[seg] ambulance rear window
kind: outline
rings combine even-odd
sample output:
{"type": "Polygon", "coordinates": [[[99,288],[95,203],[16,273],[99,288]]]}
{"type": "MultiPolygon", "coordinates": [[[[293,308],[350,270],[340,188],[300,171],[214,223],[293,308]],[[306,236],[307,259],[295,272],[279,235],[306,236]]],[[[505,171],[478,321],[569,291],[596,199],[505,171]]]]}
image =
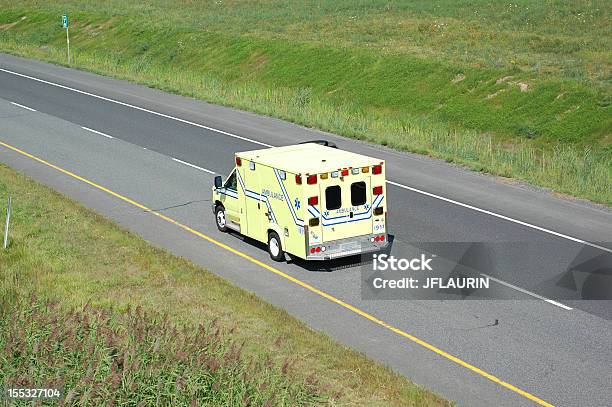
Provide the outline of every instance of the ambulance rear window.
{"type": "Polygon", "coordinates": [[[358,182],[351,183],[351,202],[352,206],[358,206],[366,204],[366,183],[362,181],[358,182]]]}
{"type": "Polygon", "coordinates": [[[325,192],[326,204],[326,210],[335,210],[341,208],[341,187],[337,185],[327,187],[325,192]]]}

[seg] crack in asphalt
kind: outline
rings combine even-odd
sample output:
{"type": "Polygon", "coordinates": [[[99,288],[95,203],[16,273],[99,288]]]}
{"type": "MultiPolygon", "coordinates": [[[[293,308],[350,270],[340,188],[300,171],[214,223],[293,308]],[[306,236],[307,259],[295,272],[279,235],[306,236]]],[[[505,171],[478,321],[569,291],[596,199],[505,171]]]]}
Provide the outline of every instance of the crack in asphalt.
{"type": "MultiPolygon", "coordinates": [[[[151,211],[158,212],[162,212],[171,209],[187,206],[196,203],[206,202],[210,202],[212,200],[208,199],[202,199],[200,200],[194,200],[183,203],[178,204],[169,206],[162,208],[151,208],[151,211]]],[[[148,211],[144,211],[144,210],[141,212],[150,212],[148,211]]]]}

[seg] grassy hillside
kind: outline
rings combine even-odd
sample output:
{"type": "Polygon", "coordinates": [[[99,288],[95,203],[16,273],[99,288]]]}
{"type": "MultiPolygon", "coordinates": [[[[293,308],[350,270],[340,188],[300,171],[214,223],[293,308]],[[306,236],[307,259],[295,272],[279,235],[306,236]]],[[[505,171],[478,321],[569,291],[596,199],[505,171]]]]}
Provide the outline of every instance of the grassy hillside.
{"type": "Polygon", "coordinates": [[[10,195],[13,199],[11,238],[8,250],[0,249],[0,388],[7,384],[62,385],[71,397],[70,405],[96,405],[113,397],[118,406],[136,400],[152,405],[151,400],[161,396],[161,405],[189,405],[194,397],[203,405],[296,406],[301,405],[394,406],[446,406],[450,403],[357,353],[339,345],[326,336],[315,332],[289,315],[241,289],[183,259],[156,248],[63,196],[0,164],[0,203],[10,195]]]}
{"type": "Polygon", "coordinates": [[[403,149],[425,153],[501,175],[516,177],[574,195],[611,204],[612,154],[612,44],[611,3],[606,1],[525,1],[509,3],[489,0],[455,1],[358,1],[350,0],[307,2],[281,1],[226,1],[153,0],[146,2],[121,2],[117,0],[49,2],[0,0],[0,50],[65,63],[65,34],[58,25],[63,11],[70,12],[74,66],[149,84],[156,87],[291,120],[306,125],[403,149]]]}

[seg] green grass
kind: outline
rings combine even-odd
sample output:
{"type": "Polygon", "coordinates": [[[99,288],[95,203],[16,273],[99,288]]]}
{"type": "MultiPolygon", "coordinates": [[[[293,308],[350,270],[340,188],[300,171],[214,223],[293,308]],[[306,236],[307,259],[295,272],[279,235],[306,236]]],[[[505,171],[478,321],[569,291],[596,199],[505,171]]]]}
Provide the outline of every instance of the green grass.
{"type": "Polygon", "coordinates": [[[284,312],[185,260],[158,249],[63,196],[0,164],[0,203],[13,196],[11,238],[8,250],[0,250],[0,381],[17,381],[40,385],[51,383],[63,378],[75,404],[85,397],[104,398],[114,390],[116,359],[102,357],[115,347],[125,362],[136,355],[141,364],[125,373],[116,401],[118,405],[130,398],[128,390],[135,381],[141,399],[154,397],[156,378],[167,389],[166,396],[184,405],[191,398],[205,394],[213,405],[241,405],[245,395],[256,405],[265,405],[265,400],[272,400],[271,405],[304,405],[311,404],[369,406],[446,406],[450,403],[361,355],[336,343],[326,336],[313,331],[284,312]],[[203,391],[220,379],[205,368],[198,369],[198,358],[225,359],[228,352],[236,359],[219,367],[228,374],[219,381],[218,390],[203,391]],[[231,384],[254,367],[262,373],[260,379],[249,375],[243,387],[235,388],[231,384]],[[93,346],[100,357],[93,368],[85,359],[83,347],[93,346]],[[219,329],[216,350],[207,349],[203,337],[219,329]],[[81,322],[84,314],[99,321],[99,328],[88,329],[81,322]],[[149,352],[156,339],[164,346],[163,352],[149,352]],[[179,377],[184,378],[184,392],[173,385],[179,377]],[[113,347],[105,342],[110,331],[117,344],[113,347]],[[168,321],[161,323],[159,311],[168,314],[168,321]],[[133,314],[138,306],[147,316],[143,317],[133,314]],[[57,305],[51,312],[48,308],[49,300],[57,305]],[[17,354],[5,348],[10,343],[17,354]],[[90,312],[105,314],[98,318],[90,312]],[[148,334],[138,340],[141,331],[148,334]],[[233,387],[236,393],[227,394],[233,387]]]}
{"type": "Polygon", "coordinates": [[[135,81],[154,87],[293,121],[301,124],[400,149],[424,153],[495,174],[517,178],[561,192],[608,204],[612,203],[612,115],[610,111],[612,70],[612,31],[609,20],[612,8],[609,1],[524,1],[511,4],[489,0],[388,2],[343,0],[311,2],[269,1],[222,1],[154,0],[146,2],[87,1],[49,2],[0,0],[0,50],[59,63],[65,63],[65,34],[59,26],[61,13],[68,10],[72,19],[72,47],[75,67],[135,81]]]}
{"type": "MultiPolygon", "coordinates": [[[[21,299],[14,304],[2,304],[0,326],[0,382],[3,388],[53,388],[62,392],[63,405],[106,405],[112,400],[112,405],[233,406],[289,406],[326,404],[326,398],[319,393],[320,384],[314,374],[302,382],[291,379],[292,359],[277,366],[270,360],[255,360],[242,355],[242,345],[232,342],[231,335],[223,335],[216,322],[195,328],[187,326],[177,327],[159,313],[148,313],[139,307],[118,314],[86,306],[80,310],[59,311],[55,303],[33,299],[21,299]]],[[[16,404],[29,405],[30,401],[16,404]]]]}

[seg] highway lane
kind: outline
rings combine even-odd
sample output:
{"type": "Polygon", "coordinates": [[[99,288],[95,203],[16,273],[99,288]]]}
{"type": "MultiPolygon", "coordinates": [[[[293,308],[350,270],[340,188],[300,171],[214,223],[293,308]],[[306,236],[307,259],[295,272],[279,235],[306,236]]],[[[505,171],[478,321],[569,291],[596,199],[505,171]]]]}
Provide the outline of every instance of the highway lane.
{"type": "MultiPolygon", "coordinates": [[[[609,338],[607,322],[574,309],[571,313],[540,302],[471,301],[443,303],[431,301],[363,301],[360,297],[360,282],[350,268],[327,273],[309,272],[299,265],[287,264],[283,269],[395,325],[427,338],[434,338],[436,343],[483,367],[489,368],[504,379],[517,378],[511,383],[529,388],[534,384],[552,399],[574,404],[581,399],[562,388],[577,377],[588,378],[591,385],[585,386],[597,396],[596,387],[607,368],[599,363],[609,357],[604,338],[609,338]],[[488,326],[495,318],[502,322],[492,333],[488,326]],[[548,371],[566,370],[563,376],[548,371]],[[576,332],[566,333],[567,328],[575,327],[576,332]],[[504,356],[499,358],[499,349],[504,349],[504,356]]],[[[31,91],[33,100],[18,99],[25,105],[67,120],[57,120],[45,114],[26,112],[43,116],[39,124],[31,117],[24,118],[18,109],[3,112],[2,137],[57,163],[63,163],[132,197],[136,195],[152,207],[161,208],[207,199],[210,176],[188,167],[182,166],[195,174],[190,182],[177,182],[172,171],[156,162],[174,156],[219,172],[226,172],[232,163],[228,160],[217,169],[215,159],[222,154],[216,145],[225,143],[219,134],[209,135],[200,129],[192,133],[156,116],[136,117],[127,109],[108,114],[104,104],[88,111],[86,99],[64,107],[64,113],[46,105],[55,102],[60,104],[71,98],[68,94],[48,96],[47,103],[37,102],[36,93],[47,94],[39,88],[31,91]],[[117,141],[117,145],[87,146],[97,135],[82,130],[79,126],[85,126],[123,139],[137,133],[146,138],[130,144],[117,141]],[[131,168],[125,163],[141,155],[152,156],[156,163],[131,168]],[[183,136],[190,148],[170,153],[162,147],[182,144],[183,136]],[[200,191],[202,195],[182,201],[183,191],[200,191]],[[135,146],[143,144],[165,154],[160,156],[135,146]],[[80,130],[69,139],[62,139],[61,132],[80,130]],[[98,123],[86,122],[91,115],[106,117],[98,123]],[[197,143],[206,146],[190,156],[191,145],[197,149],[197,143]],[[142,121],[147,122],[141,127],[129,127],[142,121]],[[145,144],[151,138],[160,145],[145,144]],[[122,154],[123,149],[129,149],[130,155],[122,154]],[[197,141],[189,145],[190,137],[197,141]],[[148,174],[156,175],[147,181],[148,174]],[[112,128],[119,121],[123,125],[112,128]],[[153,187],[164,184],[163,189],[153,187]]],[[[555,245],[528,228],[500,226],[500,221],[456,205],[429,199],[421,194],[411,194],[403,188],[389,187],[394,213],[402,213],[391,229],[398,242],[409,242],[417,234],[421,241],[528,241],[551,246],[555,245]],[[408,231],[399,225],[411,225],[408,231]]],[[[374,329],[371,342],[353,345],[420,382],[442,391],[467,404],[481,404],[497,396],[503,405],[519,402],[485,386],[484,390],[459,373],[461,380],[450,385],[448,376],[440,378],[433,361],[427,359],[425,367],[417,368],[407,361],[414,361],[413,349],[403,361],[397,354],[382,356],[376,346],[381,333],[374,329]]],[[[283,305],[314,326],[349,344],[357,339],[345,336],[356,325],[320,322],[319,312],[310,312],[311,301],[299,304],[283,305]]],[[[190,204],[176,209],[176,216],[183,222],[208,231],[215,230],[206,204],[195,208],[190,204]]],[[[237,244],[262,260],[267,261],[262,250],[224,235],[229,244],[237,244]]],[[[18,97],[5,90],[5,83],[0,81],[1,97],[18,97]]],[[[556,254],[579,250],[568,243],[556,254]]],[[[235,150],[255,148],[242,140],[235,150]]],[[[278,304],[281,292],[276,289],[271,301],[278,304]]],[[[402,348],[403,344],[395,339],[390,349],[402,348]]],[[[551,262],[557,250],[553,250],[543,260],[551,262]]],[[[73,196],[82,197],[82,193],[73,191],[73,196]]],[[[167,161],[180,167],[182,163],[167,161]]],[[[266,290],[259,286],[252,291],[266,290]]],[[[111,140],[100,137],[106,144],[111,140]]]]}

